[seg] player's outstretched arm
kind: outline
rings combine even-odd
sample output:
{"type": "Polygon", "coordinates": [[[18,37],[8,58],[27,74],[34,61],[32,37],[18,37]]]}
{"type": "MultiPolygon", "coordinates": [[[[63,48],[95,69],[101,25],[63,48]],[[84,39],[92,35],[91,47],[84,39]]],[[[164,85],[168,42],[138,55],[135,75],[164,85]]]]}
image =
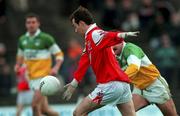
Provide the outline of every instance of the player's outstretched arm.
{"type": "Polygon", "coordinates": [[[138,31],[134,31],[136,32],[124,32],[118,33],[118,35],[117,36],[121,38],[125,38],[129,36],[139,36],[137,35],[141,32],[138,31]]]}

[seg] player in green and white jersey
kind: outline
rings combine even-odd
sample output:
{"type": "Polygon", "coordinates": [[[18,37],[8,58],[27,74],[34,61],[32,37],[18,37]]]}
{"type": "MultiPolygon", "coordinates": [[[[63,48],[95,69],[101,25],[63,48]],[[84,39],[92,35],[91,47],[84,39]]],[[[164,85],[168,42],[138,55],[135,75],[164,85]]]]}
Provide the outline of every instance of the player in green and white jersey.
{"type": "Polygon", "coordinates": [[[29,80],[29,87],[35,91],[32,104],[33,114],[33,115],[38,116],[42,116],[40,115],[45,114],[53,116],[58,116],[58,113],[54,111],[49,108],[48,103],[47,97],[41,94],[39,89],[40,81],[44,76],[49,75],[56,75],[63,61],[63,53],[56,43],[53,37],[47,33],[43,32],[39,29],[40,25],[40,21],[38,16],[35,14],[28,14],[26,18],[26,26],[27,32],[20,37],[18,44],[17,61],[16,59],[15,71],[18,71],[20,66],[24,63],[25,63],[27,68],[29,80]],[[55,65],[52,68],[52,60],[51,56],[54,55],[56,59],[55,65]]]}
{"type": "Polygon", "coordinates": [[[177,116],[177,114],[175,106],[173,100],[172,100],[168,85],[164,78],[162,77],[160,73],[156,67],[149,59],[140,47],[132,43],[128,43],[124,42],[122,43],[114,46],[113,48],[116,55],[116,57],[120,65],[123,69],[130,79],[132,84],[134,85],[132,93],[133,95],[133,100],[136,111],[137,111],[145,107],[150,104],[156,104],[159,108],[163,114],[165,116],[177,116]]]}

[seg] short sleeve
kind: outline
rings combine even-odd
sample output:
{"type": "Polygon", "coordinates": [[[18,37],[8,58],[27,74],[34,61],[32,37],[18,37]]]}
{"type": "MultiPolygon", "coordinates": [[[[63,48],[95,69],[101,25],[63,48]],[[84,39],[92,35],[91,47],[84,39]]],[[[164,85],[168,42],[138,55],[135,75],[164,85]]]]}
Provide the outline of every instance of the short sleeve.
{"type": "Polygon", "coordinates": [[[54,39],[51,35],[47,34],[46,33],[45,38],[46,44],[49,49],[53,44],[55,44],[55,40],[54,39]]]}

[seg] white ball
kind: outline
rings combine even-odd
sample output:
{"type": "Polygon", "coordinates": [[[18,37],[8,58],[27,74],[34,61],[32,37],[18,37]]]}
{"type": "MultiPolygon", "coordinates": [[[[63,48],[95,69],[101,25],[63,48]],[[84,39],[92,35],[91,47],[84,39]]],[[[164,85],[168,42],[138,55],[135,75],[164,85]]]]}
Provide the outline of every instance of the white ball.
{"type": "Polygon", "coordinates": [[[43,95],[48,96],[53,95],[59,91],[61,86],[61,83],[60,82],[56,77],[48,75],[49,76],[45,76],[45,77],[41,79],[40,84],[40,90],[42,94],[43,95]]]}

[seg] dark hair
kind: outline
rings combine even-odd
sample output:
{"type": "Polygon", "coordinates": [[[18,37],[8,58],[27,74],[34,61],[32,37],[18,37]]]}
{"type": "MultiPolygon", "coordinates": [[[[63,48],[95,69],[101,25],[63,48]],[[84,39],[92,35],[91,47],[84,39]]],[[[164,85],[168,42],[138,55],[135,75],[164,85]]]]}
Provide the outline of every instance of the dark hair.
{"type": "Polygon", "coordinates": [[[34,18],[34,16],[37,20],[38,21],[40,22],[40,18],[39,15],[38,15],[34,13],[28,13],[25,17],[25,19],[32,18],[34,18]]]}
{"type": "Polygon", "coordinates": [[[89,25],[93,23],[94,21],[93,20],[93,16],[92,15],[87,8],[80,6],[71,14],[70,18],[71,22],[74,18],[75,19],[75,23],[79,24],[79,21],[83,21],[87,24],[89,25]]]}

